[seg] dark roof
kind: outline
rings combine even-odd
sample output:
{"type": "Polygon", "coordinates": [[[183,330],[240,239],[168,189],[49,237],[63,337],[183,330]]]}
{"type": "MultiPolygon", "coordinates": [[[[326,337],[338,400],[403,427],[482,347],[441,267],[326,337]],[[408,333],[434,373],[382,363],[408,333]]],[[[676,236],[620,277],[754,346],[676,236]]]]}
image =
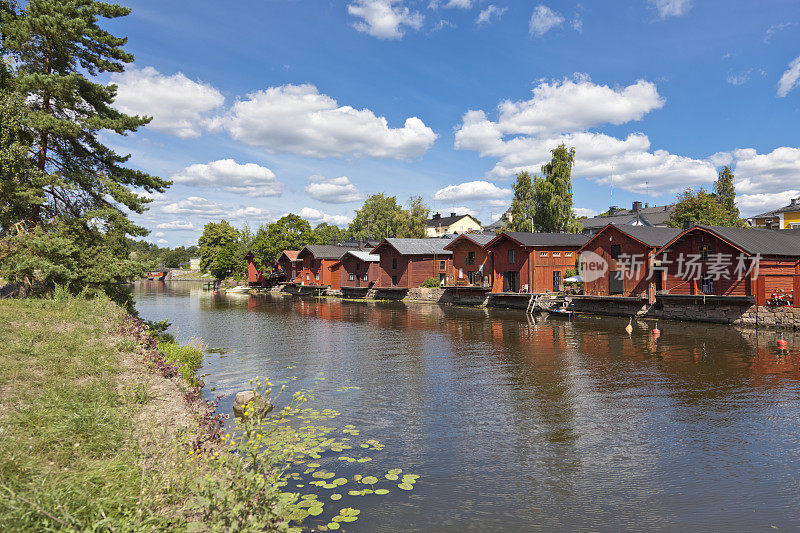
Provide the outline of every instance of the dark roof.
{"type": "Polygon", "coordinates": [[[765,255],[790,256],[800,256],[800,233],[792,230],[776,230],[752,228],[738,228],[697,225],[681,234],[700,228],[714,234],[737,247],[752,255],[758,254],[765,255]]]}
{"type": "Polygon", "coordinates": [[[298,257],[302,256],[306,251],[312,254],[315,259],[340,259],[347,251],[357,249],[352,247],[344,247],[336,245],[307,245],[302,248],[298,254],[298,257]]]}
{"type": "Polygon", "coordinates": [[[475,218],[468,214],[462,214],[462,215],[434,218],[428,219],[426,222],[426,227],[437,227],[442,226],[446,227],[466,217],[470,217],[477,222],[475,218]]]}
{"type": "Polygon", "coordinates": [[[532,233],[526,232],[504,232],[490,241],[493,242],[505,236],[514,240],[525,246],[575,246],[580,247],[588,242],[589,237],[581,234],[563,233],[542,233],[536,232],[532,233]]]}
{"type": "Polygon", "coordinates": [[[433,254],[440,255],[452,255],[452,252],[444,249],[444,246],[453,241],[447,239],[429,238],[387,238],[374,250],[378,250],[384,243],[390,245],[403,255],[429,255],[433,254]]]}
{"type": "MultiPolygon", "coordinates": [[[[637,212],[630,209],[617,209],[614,216],[598,216],[580,220],[585,228],[598,228],[609,224],[620,225],[624,225],[628,224],[636,218],[637,212]]],[[[656,206],[644,208],[640,208],[638,212],[642,223],[657,226],[665,225],[670,218],[675,208],[674,204],[666,206],[656,206]]]]}
{"type": "Polygon", "coordinates": [[[450,241],[445,247],[447,249],[451,249],[452,245],[456,244],[459,240],[464,239],[470,240],[472,242],[481,247],[484,247],[497,236],[493,234],[487,234],[481,233],[479,234],[463,234],[458,236],[450,241]]]}
{"type": "Polygon", "coordinates": [[[654,247],[661,247],[665,245],[681,233],[684,230],[676,228],[653,227],[647,226],[629,226],[613,226],[618,230],[642,242],[647,245],[654,247]]]}
{"type": "Polygon", "coordinates": [[[790,204],[784,207],[774,210],[749,217],[752,219],[758,218],[762,218],[776,215],[780,213],[791,212],[796,212],[800,211],[800,199],[794,199],[790,204]]]}

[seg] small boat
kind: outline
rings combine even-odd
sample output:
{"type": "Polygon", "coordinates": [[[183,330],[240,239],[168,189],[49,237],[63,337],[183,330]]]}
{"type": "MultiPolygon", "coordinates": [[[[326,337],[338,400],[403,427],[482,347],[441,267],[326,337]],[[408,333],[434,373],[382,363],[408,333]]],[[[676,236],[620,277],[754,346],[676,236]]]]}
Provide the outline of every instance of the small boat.
{"type": "Polygon", "coordinates": [[[149,271],[147,274],[147,279],[150,280],[154,280],[163,281],[168,273],[165,271],[149,271]]]}
{"type": "Polygon", "coordinates": [[[237,286],[233,287],[224,289],[225,293],[246,293],[250,291],[250,287],[246,286],[237,286]]]}
{"type": "Polygon", "coordinates": [[[561,316],[565,316],[569,317],[569,316],[573,315],[574,312],[563,308],[549,308],[545,310],[550,314],[553,315],[561,316]]]}

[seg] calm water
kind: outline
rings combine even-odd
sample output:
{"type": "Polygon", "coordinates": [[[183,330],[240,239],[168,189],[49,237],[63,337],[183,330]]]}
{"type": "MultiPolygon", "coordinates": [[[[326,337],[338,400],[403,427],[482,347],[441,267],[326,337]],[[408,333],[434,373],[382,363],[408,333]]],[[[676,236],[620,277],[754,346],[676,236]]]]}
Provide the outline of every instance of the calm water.
{"type": "MultiPolygon", "coordinates": [[[[656,342],[649,333],[653,322],[635,322],[632,337],[623,331],[628,319],[579,318],[571,321],[553,317],[530,322],[521,311],[486,310],[419,304],[357,302],[246,295],[213,297],[193,283],[142,283],[135,288],[137,308],[146,319],[169,319],[180,341],[199,335],[212,347],[230,351],[226,355],[208,354],[204,368],[207,397],[244,390],[255,375],[278,379],[299,378],[290,385],[315,390],[314,407],[341,410],[335,425],[356,424],[363,439],[375,438],[387,445],[365,469],[376,473],[396,466],[423,476],[411,493],[395,489],[389,496],[347,497],[338,503],[362,509],[361,517],[348,531],[389,531],[676,530],[797,530],[800,519],[800,338],[788,336],[788,356],[777,352],[774,333],[739,331],[730,327],[661,322],[662,336],[656,342]],[[360,388],[337,392],[343,386],[360,388]]],[[[220,408],[230,413],[232,395],[221,402],[220,408]]],[[[330,470],[346,468],[334,461],[322,465],[330,470]]]]}

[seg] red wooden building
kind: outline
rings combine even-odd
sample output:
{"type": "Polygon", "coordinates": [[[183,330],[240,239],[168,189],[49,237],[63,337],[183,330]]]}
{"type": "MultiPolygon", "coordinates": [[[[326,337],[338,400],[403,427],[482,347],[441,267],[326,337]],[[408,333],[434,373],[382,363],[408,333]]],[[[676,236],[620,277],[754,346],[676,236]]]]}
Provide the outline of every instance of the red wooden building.
{"type": "Polygon", "coordinates": [[[752,297],[757,305],[765,305],[779,299],[786,300],[792,305],[800,308],[800,232],[796,230],[773,230],[749,228],[734,228],[696,225],[683,231],[658,251],[656,257],[661,262],[663,291],[671,295],[707,295],[737,297],[752,297]]]}
{"type": "Polygon", "coordinates": [[[299,251],[295,250],[284,250],[279,257],[277,261],[278,267],[284,272],[286,282],[295,282],[299,274],[302,267],[302,261],[298,257],[299,251]]]}
{"type": "Polygon", "coordinates": [[[457,286],[491,286],[492,278],[492,266],[489,254],[485,247],[496,236],[487,234],[461,234],[443,247],[452,252],[452,270],[450,274],[450,282],[457,286]]]}
{"type": "Polygon", "coordinates": [[[370,253],[380,256],[378,286],[382,288],[412,288],[421,286],[422,282],[429,278],[434,278],[444,283],[451,267],[452,252],[443,248],[450,240],[434,238],[426,239],[386,238],[370,253]]]}
{"type": "Polygon", "coordinates": [[[264,277],[262,273],[256,266],[254,262],[254,255],[252,251],[248,251],[244,258],[248,263],[247,276],[249,285],[253,286],[257,285],[260,286],[264,284],[264,277]]]}
{"type": "Polygon", "coordinates": [[[345,253],[353,248],[334,245],[307,245],[300,250],[297,257],[301,262],[301,268],[295,282],[305,286],[326,286],[338,290],[341,286],[341,277],[335,276],[332,267],[337,264],[345,253]]]}
{"type": "Polygon", "coordinates": [[[369,288],[373,286],[378,282],[380,267],[379,265],[380,257],[371,253],[371,251],[349,249],[342,257],[339,262],[332,266],[333,278],[339,286],[337,287],[332,284],[332,288],[369,288]]]}
{"type": "Polygon", "coordinates": [[[557,292],[563,290],[563,281],[566,271],[575,267],[578,250],[588,241],[588,237],[579,234],[557,233],[540,233],[504,232],[490,241],[485,247],[491,256],[493,284],[492,293],[536,293],[557,292]]]}
{"type": "Polygon", "coordinates": [[[584,294],[594,296],[622,296],[627,297],[636,296],[647,297],[649,302],[654,302],[656,292],[662,290],[662,282],[660,271],[657,276],[651,276],[651,265],[654,254],[661,248],[681,233],[680,229],[644,226],[616,225],[609,224],[593,235],[587,243],[579,250],[579,254],[592,253],[603,259],[608,266],[607,270],[601,277],[594,279],[584,273],[584,294]]]}

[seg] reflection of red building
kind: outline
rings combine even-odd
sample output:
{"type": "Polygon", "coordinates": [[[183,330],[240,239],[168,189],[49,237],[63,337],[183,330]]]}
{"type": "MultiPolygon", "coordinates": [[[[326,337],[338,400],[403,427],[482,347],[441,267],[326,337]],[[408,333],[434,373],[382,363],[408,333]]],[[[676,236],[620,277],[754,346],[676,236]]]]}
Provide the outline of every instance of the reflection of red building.
{"type": "Polygon", "coordinates": [[[286,281],[289,282],[295,282],[302,267],[302,261],[298,259],[299,250],[284,250],[279,257],[277,261],[279,268],[284,272],[286,281]]]}
{"type": "Polygon", "coordinates": [[[643,226],[618,226],[609,224],[597,233],[580,249],[579,253],[591,252],[602,258],[608,265],[608,271],[600,278],[584,282],[584,294],[595,296],[647,296],[650,302],[654,301],[656,291],[662,290],[662,277],[660,271],[650,278],[650,266],[652,257],[657,250],[682,232],[678,229],[643,226]]]}
{"type": "Polygon", "coordinates": [[[332,288],[337,289],[343,287],[371,287],[378,281],[380,269],[379,263],[380,257],[364,250],[348,250],[342,257],[339,262],[335,264],[331,267],[333,274],[334,283],[338,283],[338,287],[332,285],[332,288]]]}
{"type": "Polygon", "coordinates": [[[557,233],[539,233],[505,232],[494,238],[485,247],[491,256],[493,271],[492,275],[493,279],[492,292],[519,292],[534,293],[557,292],[563,290],[563,281],[566,271],[575,267],[578,250],[588,241],[588,237],[579,234],[557,233]]]}
{"type": "Polygon", "coordinates": [[[386,288],[393,287],[412,288],[421,286],[422,282],[429,278],[433,278],[444,282],[450,269],[452,252],[444,249],[444,245],[451,241],[435,238],[425,239],[386,238],[371,253],[380,256],[379,287],[386,288]]]}
{"type": "Polygon", "coordinates": [[[462,234],[449,242],[443,249],[452,251],[452,264],[451,283],[455,285],[480,286],[491,285],[492,268],[490,256],[485,247],[495,236],[484,234],[462,234]]]}
{"type": "Polygon", "coordinates": [[[679,234],[663,247],[656,255],[664,270],[664,290],[670,294],[681,295],[701,295],[753,297],[758,305],[764,305],[776,294],[784,294],[795,307],[800,307],[800,231],[706,226],[694,226],[679,234]]]}

